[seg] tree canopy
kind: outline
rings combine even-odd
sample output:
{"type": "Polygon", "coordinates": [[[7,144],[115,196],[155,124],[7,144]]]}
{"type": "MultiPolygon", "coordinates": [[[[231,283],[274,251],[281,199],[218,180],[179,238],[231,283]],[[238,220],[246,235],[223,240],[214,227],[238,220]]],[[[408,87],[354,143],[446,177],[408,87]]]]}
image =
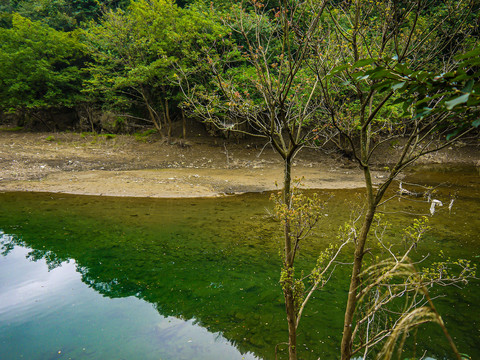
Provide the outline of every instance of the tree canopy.
{"type": "Polygon", "coordinates": [[[221,40],[225,32],[220,24],[212,17],[212,13],[205,9],[180,9],[172,0],[133,1],[126,11],[120,10],[109,10],[98,24],[92,24],[85,33],[86,44],[93,59],[88,66],[90,77],[85,83],[85,92],[90,93],[93,98],[101,99],[105,105],[118,109],[132,110],[140,108],[147,114],[146,118],[160,131],[165,124],[170,132],[170,102],[178,103],[180,99],[175,77],[176,68],[189,72],[191,76],[201,68],[202,60],[212,43],[221,40]]]}
{"type": "MultiPolygon", "coordinates": [[[[1,58],[5,69],[0,80],[4,86],[0,109],[5,112],[17,108],[75,107],[86,103],[100,111],[108,110],[163,129],[169,128],[169,122],[176,119],[187,104],[180,86],[181,77],[207,101],[218,118],[228,125],[269,112],[269,107],[259,108],[265,94],[275,97],[284,92],[286,109],[296,111],[308,101],[310,108],[300,120],[304,129],[324,129],[305,141],[327,139],[346,149],[346,138],[328,124],[331,112],[328,108],[337,100],[344,105],[336,110],[336,124],[349,133],[355,130],[356,121],[345,121],[362,105],[357,95],[360,90],[366,94],[373,83],[376,88],[372,105],[380,98],[380,85],[389,81],[394,93],[380,108],[372,125],[393,124],[392,117],[400,118],[412,103],[406,100],[409,92],[417,98],[423,92],[431,100],[417,99],[425,105],[420,112],[440,108],[433,105],[440,101],[452,101],[458,116],[471,118],[470,124],[477,125],[474,118],[460,112],[468,107],[468,114],[476,111],[475,95],[460,94],[463,89],[475,90],[479,75],[474,75],[477,64],[458,58],[478,45],[479,23],[479,6],[466,0],[458,1],[373,2],[360,0],[357,6],[347,1],[325,1],[325,10],[315,23],[311,22],[315,15],[313,2],[292,3],[251,1],[237,2],[226,0],[220,2],[157,0],[103,0],[45,1],[18,0],[0,2],[1,58]],[[470,77],[459,90],[455,73],[461,69],[470,77]],[[286,16],[280,16],[285,8],[291,9],[286,16]],[[300,66],[292,67],[293,62],[301,59],[300,66]],[[212,69],[222,77],[208,75],[212,69]],[[433,81],[425,82],[427,72],[433,81]],[[429,94],[434,86],[436,96],[429,94]]],[[[257,126],[252,129],[258,135],[263,131],[257,126]]]]}
{"type": "Polygon", "coordinates": [[[38,21],[33,21],[14,12],[12,19],[12,28],[0,28],[0,66],[2,70],[0,77],[0,109],[10,112],[63,107],[73,107],[82,97],[81,93],[83,74],[82,66],[85,55],[86,48],[78,39],[77,33],[58,31],[38,21]]]}

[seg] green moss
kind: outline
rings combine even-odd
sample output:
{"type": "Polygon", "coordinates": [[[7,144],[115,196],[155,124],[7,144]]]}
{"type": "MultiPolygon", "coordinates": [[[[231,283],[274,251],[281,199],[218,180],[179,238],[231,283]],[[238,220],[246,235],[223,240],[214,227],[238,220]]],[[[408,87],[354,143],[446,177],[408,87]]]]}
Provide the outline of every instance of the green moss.
{"type": "Polygon", "coordinates": [[[158,133],[159,132],[155,129],[149,129],[145,131],[137,133],[134,134],[136,140],[139,141],[145,142],[151,135],[158,133]]]}
{"type": "Polygon", "coordinates": [[[0,132],[18,132],[23,130],[23,127],[19,126],[15,127],[2,127],[0,128],[0,132]]]}

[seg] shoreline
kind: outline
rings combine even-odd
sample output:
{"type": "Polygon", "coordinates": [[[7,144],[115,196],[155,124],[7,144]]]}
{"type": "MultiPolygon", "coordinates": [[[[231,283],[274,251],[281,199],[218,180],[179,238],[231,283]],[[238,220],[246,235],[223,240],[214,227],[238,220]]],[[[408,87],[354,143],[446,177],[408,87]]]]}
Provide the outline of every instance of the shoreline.
{"type": "MultiPolygon", "coordinates": [[[[80,195],[164,198],[193,198],[226,196],[236,194],[280,190],[283,180],[283,163],[279,155],[271,148],[260,142],[250,139],[239,142],[231,142],[194,133],[186,140],[168,143],[154,137],[140,141],[133,136],[121,135],[110,138],[94,135],[71,133],[18,133],[0,132],[0,192],[15,192],[19,191],[60,193],[80,195]]],[[[300,188],[322,190],[364,188],[363,174],[357,163],[334,152],[327,153],[311,149],[305,149],[294,159],[292,177],[302,179],[300,188]]],[[[430,164],[480,166],[480,144],[460,144],[422,158],[415,166],[430,164]]],[[[383,169],[400,150],[387,144],[375,162],[376,169],[383,169]]],[[[384,170],[373,171],[373,182],[380,182],[386,175],[384,170]]]]}
{"type": "MultiPolygon", "coordinates": [[[[282,168],[254,169],[199,169],[177,168],[178,169],[138,170],[116,171],[96,170],[77,172],[58,172],[37,180],[19,180],[0,182],[0,192],[36,192],[59,193],[78,195],[156,198],[209,198],[250,193],[258,193],[279,190],[283,176],[282,168]]],[[[310,168],[296,167],[293,175],[304,177],[299,188],[308,189],[322,190],[364,188],[361,172],[351,170],[325,171],[310,168]]]]}

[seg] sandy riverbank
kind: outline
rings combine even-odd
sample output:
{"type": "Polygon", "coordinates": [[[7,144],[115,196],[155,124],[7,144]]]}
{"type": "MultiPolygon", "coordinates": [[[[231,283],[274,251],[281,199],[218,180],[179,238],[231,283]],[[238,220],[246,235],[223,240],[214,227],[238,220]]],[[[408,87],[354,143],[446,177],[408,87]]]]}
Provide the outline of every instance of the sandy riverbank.
{"type": "MultiPolygon", "coordinates": [[[[160,197],[194,197],[217,196],[228,194],[274,190],[282,184],[283,170],[281,159],[272,149],[253,142],[228,143],[218,139],[200,137],[168,144],[156,138],[140,139],[130,136],[117,136],[110,139],[100,136],[65,133],[50,134],[42,133],[20,133],[0,132],[0,191],[30,191],[115,196],[160,197]]],[[[318,151],[303,151],[294,163],[293,177],[303,177],[303,187],[314,189],[354,188],[363,186],[363,175],[354,162],[332,153],[328,154],[318,151]]],[[[448,160],[466,163],[478,161],[477,153],[461,151],[450,151],[448,160]]],[[[445,161],[445,153],[425,160],[433,162],[445,161]]],[[[380,178],[384,175],[379,171],[373,175],[380,178]]]]}

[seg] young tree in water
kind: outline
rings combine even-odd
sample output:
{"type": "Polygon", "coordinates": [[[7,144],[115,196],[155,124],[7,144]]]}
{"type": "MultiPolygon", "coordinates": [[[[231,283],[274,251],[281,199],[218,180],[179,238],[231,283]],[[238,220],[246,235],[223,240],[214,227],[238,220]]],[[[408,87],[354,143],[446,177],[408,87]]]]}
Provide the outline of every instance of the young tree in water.
{"type": "MultiPolygon", "coordinates": [[[[359,299],[365,299],[364,292],[368,286],[363,279],[364,256],[368,251],[369,243],[373,242],[372,225],[385,193],[397,176],[408,166],[423,156],[448,146],[469,131],[471,127],[465,127],[455,133],[459,126],[451,112],[435,112],[430,110],[441,104],[442,95],[432,96],[420,87],[415,88],[408,85],[409,80],[406,76],[402,81],[386,82],[392,69],[409,69],[410,75],[426,78],[427,71],[441,66],[446,73],[454,67],[452,54],[472,44],[468,36],[471,29],[468,20],[472,13],[471,3],[467,1],[442,1],[417,0],[408,2],[400,1],[341,1],[328,8],[332,41],[326,43],[318,41],[311,44],[317,49],[318,59],[327,56],[329,60],[319,64],[312,60],[312,67],[317,72],[330,120],[319,127],[324,131],[329,129],[341,135],[353,159],[358,163],[364,174],[366,190],[365,214],[356,237],[351,278],[345,314],[341,353],[342,360],[350,359],[360,351],[381,340],[377,337],[366,339],[361,337],[360,327],[365,325],[358,315],[359,299]],[[401,142],[401,150],[388,169],[388,175],[376,185],[371,172],[374,157],[378,155],[382,145],[397,139],[401,142]],[[414,101],[406,102],[401,93],[408,88],[414,101]]],[[[392,333],[394,328],[387,328],[381,337],[392,333]]]]}
{"type": "Polygon", "coordinates": [[[313,291],[325,282],[325,274],[341,247],[328,249],[320,257],[318,265],[310,275],[313,285],[306,293],[302,277],[295,276],[295,263],[300,243],[319,218],[314,210],[321,206],[320,201],[308,199],[292,190],[292,162],[297,154],[315,135],[311,131],[311,123],[322,107],[319,91],[319,80],[308,66],[308,60],[312,55],[311,40],[318,37],[319,23],[324,13],[326,1],[309,1],[301,2],[281,1],[279,7],[267,9],[264,3],[254,0],[233,7],[224,17],[224,21],[231,31],[231,39],[236,41],[231,48],[228,42],[219,42],[217,46],[224,49],[208,59],[213,75],[210,82],[202,85],[189,84],[189,74],[179,67],[179,79],[186,98],[185,107],[205,121],[226,132],[235,131],[265,138],[281,157],[284,164],[284,174],[282,196],[276,199],[277,213],[282,222],[284,235],[281,281],[285,303],[289,336],[289,359],[297,359],[297,330],[302,312],[313,291]]]}

